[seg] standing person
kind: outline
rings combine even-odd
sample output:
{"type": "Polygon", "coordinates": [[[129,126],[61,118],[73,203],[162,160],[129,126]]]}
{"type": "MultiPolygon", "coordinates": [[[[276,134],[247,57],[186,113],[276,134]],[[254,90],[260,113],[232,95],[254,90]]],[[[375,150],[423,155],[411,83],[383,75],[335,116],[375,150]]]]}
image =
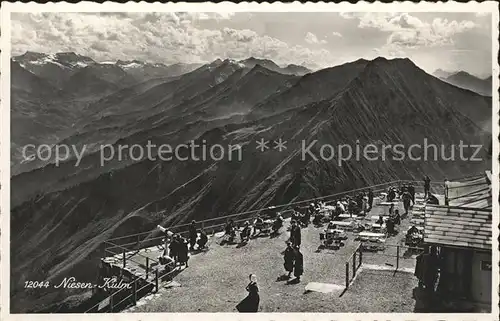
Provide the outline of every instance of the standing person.
{"type": "Polygon", "coordinates": [[[413,184],[410,184],[410,185],[408,189],[408,193],[409,192],[411,196],[412,204],[415,205],[415,188],[413,184]]]}
{"type": "Polygon", "coordinates": [[[303,256],[298,245],[295,248],[295,252],[294,271],[294,275],[296,278],[298,282],[300,282],[300,278],[303,273],[303,256]]]}
{"type": "Polygon", "coordinates": [[[195,246],[198,234],[196,227],[196,222],[197,221],[193,220],[190,225],[189,228],[189,246],[190,244],[189,250],[193,251],[195,246]]]}
{"type": "Polygon", "coordinates": [[[431,180],[430,180],[429,176],[425,176],[424,181],[424,199],[426,199],[430,192],[430,184],[431,180]]]}
{"type": "Polygon", "coordinates": [[[179,246],[180,248],[179,240],[179,236],[178,234],[174,234],[173,237],[172,241],[169,246],[170,257],[174,260],[175,264],[176,266],[178,262],[179,252],[179,246]]]}
{"type": "Polygon", "coordinates": [[[248,296],[239,303],[236,307],[237,311],[243,313],[250,312],[258,312],[260,300],[259,291],[255,274],[250,274],[249,277],[250,281],[246,288],[248,292],[248,296]]]}
{"type": "Polygon", "coordinates": [[[186,269],[188,267],[189,253],[188,245],[188,241],[186,239],[182,238],[180,238],[179,243],[178,258],[180,265],[185,265],[186,269]]]}
{"type": "Polygon", "coordinates": [[[290,241],[294,247],[302,245],[301,244],[301,230],[296,221],[292,221],[292,225],[290,233],[290,241]]]}
{"type": "Polygon", "coordinates": [[[372,190],[370,189],[368,193],[368,200],[369,212],[372,209],[373,205],[374,195],[372,190]]]}
{"type": "Polygon", "coordinates": [[[427,256],[425,262],[423,274],[423,282],[428,292],[433,293],[438,279],[439,264],[439,260],[437,252],[436,247],[432,246],[430,248],[430,252],[427,256]]]}
{"type": "Polygon", "coordinates": [[[407,191],[405,191],[402,195],[403,202],[405,213],[405,215],[408,215],[408,213],[410,206],[411,200],[411,196],[409,192],[407,191]]]}
{"type": "Polygon", "coordinates": [[[294,269],[295,252],[290,242],[287,242],[287,248],[285,249],[284,256],[284,267],[286,272],[288,272],[288,278],[289,280],[294,269]]]}

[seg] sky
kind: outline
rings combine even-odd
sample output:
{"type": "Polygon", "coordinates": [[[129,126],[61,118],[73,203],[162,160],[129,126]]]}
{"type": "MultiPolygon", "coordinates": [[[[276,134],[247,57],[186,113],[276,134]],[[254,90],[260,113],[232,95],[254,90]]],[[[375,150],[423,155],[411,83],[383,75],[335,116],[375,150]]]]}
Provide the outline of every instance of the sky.
{"type": "Polygon", "coordinates": [[[281,65],[301,64],[313,69],[325,68],[361,58],[372,59],[380,55],[387,58],[406,57],[430,73],[439,68],[448,71],[463,70],[482,77],[491,75],[492,51],[491,15],[482,13],[372,13],[368,12],[356,13],[305,13],[245,13],[195,13],[127,13],[12,13],[12,55],[18,55],[30,51],[49,53],[71,51],[88,56],[100,62],[132,59],[169,64],[178,63],[205,63],[219,58],[244,59],[250,57],[270,59],[281,65]]]}

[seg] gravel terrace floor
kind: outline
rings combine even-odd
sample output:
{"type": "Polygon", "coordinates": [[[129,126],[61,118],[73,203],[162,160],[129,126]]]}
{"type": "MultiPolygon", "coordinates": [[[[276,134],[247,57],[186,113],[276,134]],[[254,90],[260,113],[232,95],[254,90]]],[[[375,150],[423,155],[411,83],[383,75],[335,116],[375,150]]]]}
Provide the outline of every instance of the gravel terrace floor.
{"type": "MultiPolygon", "coordinates": [[[[349,289],[341,296],[345,281],[345,263],[359,244],[350,232],[345,245],[338,250],[322,250],[318,252],[319,234],[324,228],[316,228],[311,225],[302,229],[302,243],[301,250],[304,256],[304,273],[299,284],[288,284],[277,279],[284,273],[282,252],[289,234],[285,229],[290,223],[286,222],[281,234],[277,238],[261,237],[251,240],[247,245],[240,247],[236,245],[218,245],[221,239],[216,236],[209,239],[209,251],[193,254],[189,261],[189,266],[177,275],[174,280],[175,286],[167,288],[166,284],[161,284],[159,292],[141,299],[136,306],[125,311],[130,312],[236,312],[235,307],[247,294],[245,290],[250,272],[257,275],[260,294],[260,312],[413,312],[415,308],[415,300],[412,294],[418,282],[411,272],[394,272],[396,247],[388,246],[385,251],[377,254],[363,253],[363,265],[349,289]],[[305,286],[310,282],[337,284],[339,289],[327,294],[315,292],[305,292],[305,286]]],[[[411,212],[398,228],[401,233],[387,239],[387,244],[402,244],[411,216],[411,212]]],[[[414,268],[415,260],[414,255],[400,261],[399,266],[410,271],[414,268]]],[[[388,206],[375,206],[366,218],[388,212],[388,206]]],[[[402,212],[402,203],[395,206],[402,212]]]]}

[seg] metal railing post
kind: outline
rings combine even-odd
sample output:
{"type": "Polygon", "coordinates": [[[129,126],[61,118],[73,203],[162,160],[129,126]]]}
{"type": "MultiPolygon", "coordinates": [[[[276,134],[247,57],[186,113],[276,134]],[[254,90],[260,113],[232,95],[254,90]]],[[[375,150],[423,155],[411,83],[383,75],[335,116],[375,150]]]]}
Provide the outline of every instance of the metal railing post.
{"type": "Polygon", "coordinates": [[[135,278],[133,284],[133,302],[134,306],[137,305],[137,278],[135,278]]]}
{"type": "Polygon", "coordinates": [[[363,265],[362,264],[362,258],[363,254],[362,254],[363,252],[361,248],[361,244],[358,248],[359,252],[359,266],[363,265]]]}
{"type": "Polygon", "coordinates": [[[158,292],[159,288],[158,275],[158,269],[156,269],[155,272],[155,292],[158,292]]]}
{"type": "Polygon", "coordinates": [[[146,280],[148,279],[149,275],[149,257],[146,257],[146,280]]]}
{"type": "Polygon", "coordinates": [[[396,270],[398,270],[399,266],[399,261],[400,251],[400,247],[398,244],[397,249],[396,264],[396,270]]]}
{"type": "Polygon", "coordinates": [[[349,285],[349,262],[346,262],[346,280],[345,278],[346,284],[346,289],[348,289],[349,285]]]}
{"type": "Polygon", "coordinates": [[[352,269],[353,271],[353,280],[356,275],[356,250],[353,255],[353,261],[352,259],[353,263],[352,265],[353,269],[352,269]]]}
{"type": "Polygon", "coordinates": [[[122,256],[123,264],[123,268],[125,268],[126,264],[126,253],[125,249],[122,249],[122,256]]]}

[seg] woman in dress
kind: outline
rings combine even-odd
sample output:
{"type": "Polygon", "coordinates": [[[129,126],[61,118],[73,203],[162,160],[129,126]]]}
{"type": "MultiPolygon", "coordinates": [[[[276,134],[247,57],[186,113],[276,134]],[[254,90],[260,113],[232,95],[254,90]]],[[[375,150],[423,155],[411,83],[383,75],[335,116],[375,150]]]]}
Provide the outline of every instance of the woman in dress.
{"type": "Polygon", "coordinates": [[[295,247],[295,252],[294,271],[294,276],[296,277],[296,281],[299,282],[300,282],[300,278],[303,273],[303,256],[301,252],[300,253],[300,249],[297,245],[297,247],[295,247]]]}
{"type": "Polygon", "coordinates": [[[248,292],[248,296],[239,303],[236,307],[239,312],[258,312],[259,305],[260,299],[259,294],[259,290],[257,284],[257,279],[254,274],[250,274],[249,277],[250,281],[246,288],[248,292]]]}
{"type": "Polygon", "coordinates": [[[288,272],[288,280],[291,276],[292,271],[293,273],[294,268],[295,252],[293,248],[292,247],[290,242],[287,242],[287,247],[284,253],[284,267],[286,272],[288,272]]]}

